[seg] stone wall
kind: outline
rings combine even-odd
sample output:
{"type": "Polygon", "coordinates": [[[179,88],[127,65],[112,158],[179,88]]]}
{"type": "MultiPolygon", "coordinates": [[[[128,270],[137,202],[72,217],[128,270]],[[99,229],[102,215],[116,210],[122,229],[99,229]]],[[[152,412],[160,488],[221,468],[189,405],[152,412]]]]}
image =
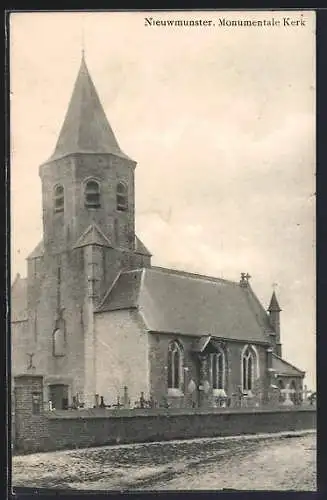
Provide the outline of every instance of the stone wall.
{"type": "Polygon", "coordinates": [[[124,386],[128,386],[128,395],[132,408],[135,402],[139,400],[142,391],[147,397],[149,393],[149,382],[148,336],[144,331],[143,326],[139,324],[137,311],[119,310],[113,311],[109,314],[103,313],[95,313],[96,345],[96,393],[104,397],[105,404],[109,405],[116,404],[118,396],[122,404],[124,386]]]}
{"type": "Polygon", "coordinates": [[[12,409],[14,413],[12,436],[14,440],[12,448],[15,450],[27,450],[42,449],[42,439],[49,436],[49,430],[48,421],[45,416],[44,412],[43,391],[43,377],[35,375],[23,375],[15,377],[12,396],[13,400],[12,409]],[[39,408],[33,407],[33,398],[37,394],[39,398],[39,408]]]}
{"type": "Polygon", "coordinates": [[[39,414],[33,414],[33,393],[42,393],[42,377],[34,376],[24,376],[15,378],[15,391],[16,453],[32,452],[106,445],[110,444],[125,443],[222,436],[312,429],[316,427],[316,409],[302,407],[286,409],[186,409],[118,410],[100,409],[57,411],[49,412],[43,410],[43,404],[39,414]]]}

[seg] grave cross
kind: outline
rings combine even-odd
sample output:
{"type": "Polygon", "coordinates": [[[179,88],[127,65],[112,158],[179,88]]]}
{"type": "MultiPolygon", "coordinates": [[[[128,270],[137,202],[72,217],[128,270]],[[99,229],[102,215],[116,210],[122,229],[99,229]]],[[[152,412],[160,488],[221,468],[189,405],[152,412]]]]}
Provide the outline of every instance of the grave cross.
{"type": "Polygon", "coordinates": [[[293,402],[290,398],[290,395],[295,393],[295,389],[290,389],[289,385],[287,385],[285,389],[281,389],[281,393],[285,395],[285,399],[284,404],[287,405],[293,404],[293,402]]]}
{"type": "Polygon", "coordinates": [[[241,278],[240,282],[241,286],[242,286],[246,287],[248,283],[250,278],[251,278],[251,275],[248,273],[246,273],[242,272],[241,274],[241,278]]]}

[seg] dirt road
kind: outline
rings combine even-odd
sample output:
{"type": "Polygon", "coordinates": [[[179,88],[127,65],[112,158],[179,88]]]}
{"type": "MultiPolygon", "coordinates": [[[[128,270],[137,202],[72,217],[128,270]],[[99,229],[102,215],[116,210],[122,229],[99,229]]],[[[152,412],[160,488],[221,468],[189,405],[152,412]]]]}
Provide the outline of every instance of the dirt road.
{"type": "Polygon", "coordinates": [[[270,436],[249,436],[226,438],[202,439],[116,446],[19,456],[13,457],[13,485],[55,488],[66,488],[94,490],[205,490],[235,489],[240,490],[295,490],[316,491],[316,434],[307,432],[270,436]]]}

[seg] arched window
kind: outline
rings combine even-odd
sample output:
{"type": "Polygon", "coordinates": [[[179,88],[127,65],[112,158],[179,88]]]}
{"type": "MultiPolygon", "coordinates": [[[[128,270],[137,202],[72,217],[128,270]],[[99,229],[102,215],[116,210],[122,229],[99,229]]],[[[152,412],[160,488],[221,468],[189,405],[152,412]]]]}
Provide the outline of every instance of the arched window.
{"type": "Polygon", "coordinates": [[[56,213],[63,212],[64,210],[64,187],[61,185],[56,185],[54,189],[54,210],[56,213]]]}
{"type": "Polygon", "coordinates": [[[98,208],[101,206],[100,201],[100,184],[95,180],[90,180],[86,182],[85,187],[84,193],[85,195],[85,206],[88,208],[98,208]]]}
{"type": "Polygon", "coordinates": [[[183,367],[182,366],[183,361],[182,358],[182,350],[180,345],[175,340],[169,344],[168,351],[168,389],[180,389],[183,381],[182,374],[183,367]]]}
{"type": "Polygon", "coordinates": [[[128,191],[127,187],[123,182],[119,182],[117,185],[116,192],[116,207],[118,211],[126,211],[128,208],[128,191]]]}
{"type": "Polygon", "coordinates": [[[65,340],[65,333],[63,329],[59,328],[57,328],[53,333],[53,355],[56,356],[64,356],[65,354],[66,341],[65,340]]]}
{"type": "Polygon", "coordinates": [[[223,351],[220,350],[216,353],[211,354],[210,359],[211,364],[210,369],[212,380],[212,389],[224,389],[225,381],[225,359],[223,351]]]}
{"type": "Polygon", "coordinates": [[[258,363],[257,355],[254,349],[250,346],[246,346],[245,350],[243,350],[242,357],[242,387],[243,391],[247,392],[253,390],[254,380],[258,376],[257,369],[257,361],[258,363]]]}

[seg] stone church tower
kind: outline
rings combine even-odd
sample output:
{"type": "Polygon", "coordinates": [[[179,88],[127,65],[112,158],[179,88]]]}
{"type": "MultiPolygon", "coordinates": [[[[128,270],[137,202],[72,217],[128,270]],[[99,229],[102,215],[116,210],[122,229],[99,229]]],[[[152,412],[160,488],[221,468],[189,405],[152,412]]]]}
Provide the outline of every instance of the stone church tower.
{"type": "Polygon", "coordinates": [[[151,255],[135,234],[135,210],[134,173],[136,165],[121,149],[107,119],[83,56],[74,89],[54,153],[40,168],[39,172],[42,184],[43,222],[43,239],[28,258],[27,302],[29,333],[33,343],[34,365],[38,373],[45,373],[48,392],[44,398],[57,401],[57,407],[75,395],[89,406],[94,404],[95,342],[93,312],[112,285],[121,270],[150,266],[151,255]]]}

